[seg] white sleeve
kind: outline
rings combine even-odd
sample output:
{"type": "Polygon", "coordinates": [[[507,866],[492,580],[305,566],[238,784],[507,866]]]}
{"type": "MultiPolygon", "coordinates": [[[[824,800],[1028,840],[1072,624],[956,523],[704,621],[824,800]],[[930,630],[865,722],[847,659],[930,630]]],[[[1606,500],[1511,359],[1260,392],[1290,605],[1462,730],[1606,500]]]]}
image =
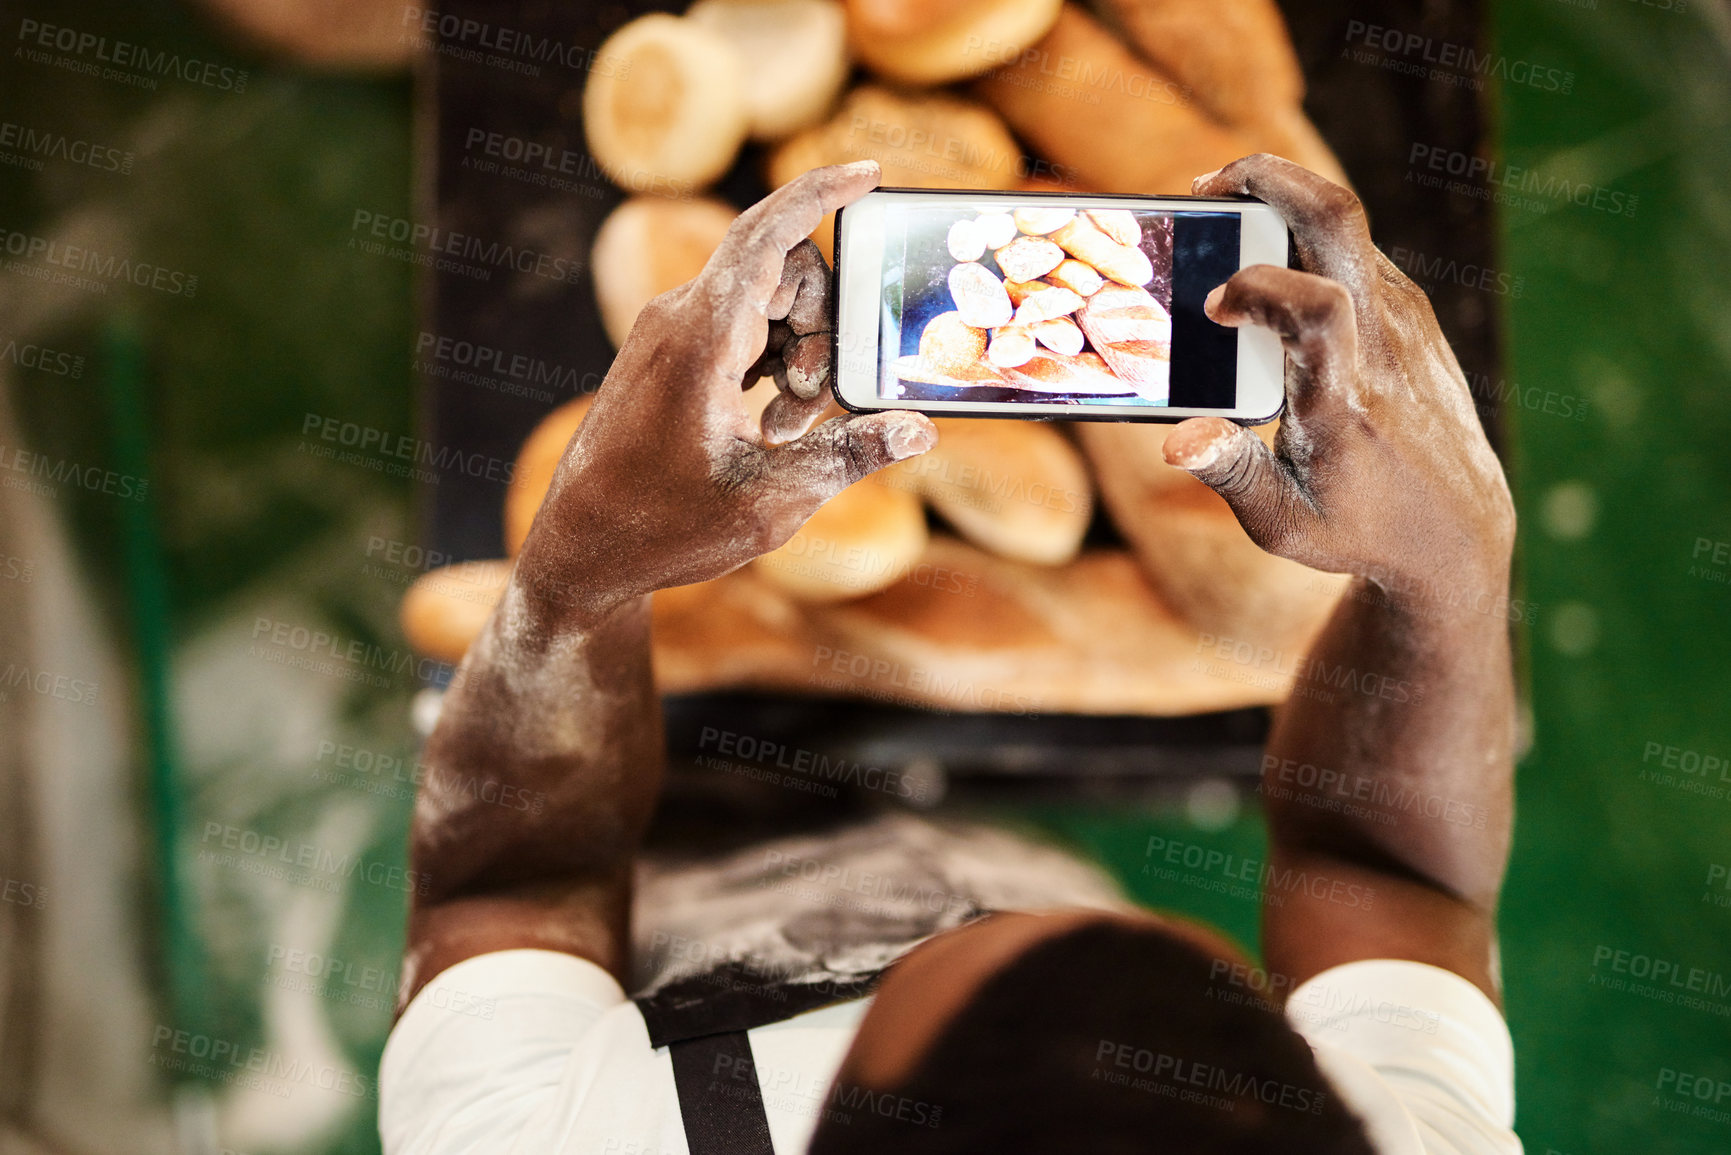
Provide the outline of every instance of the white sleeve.
{"type": "Polygon", "coordinates": [[[1508,1027],[1493,1003],[1474,984],[1447,970],[1411,961],[1365,960],[1329,969],[1297,988],[1287,1003],[1287,1019],[1311,1044],[1320,1065],[1344,1100],[1363,1120],[1380,1155],[1521,1155],[1523,1145],[1514,1133],[1514,1056],[1508,1027]]]}
{"type": "Polygon", "coordinates": [[[574,1047],[606,1011],[626,1001],[620,985],[600,966],[572,955],[542,950],[510,950],[473,957],[443,971],[416,995],[390,1034],[381,1061],[379,1077],[379,1123],[384,1155],[436,1155],[443,1152],[503,1152],[511,1150],[533,1116],[555,1098],[574,1047]]]}

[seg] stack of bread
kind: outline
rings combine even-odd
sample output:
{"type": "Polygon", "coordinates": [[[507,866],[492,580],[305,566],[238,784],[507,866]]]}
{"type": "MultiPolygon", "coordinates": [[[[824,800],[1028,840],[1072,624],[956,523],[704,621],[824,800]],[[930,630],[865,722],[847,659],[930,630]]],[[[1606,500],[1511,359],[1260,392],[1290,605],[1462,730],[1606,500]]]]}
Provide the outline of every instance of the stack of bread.
{"type": "MultiPolygon", "coordinates": [[[[1214,493],[1162,461],[1167,426],[940,419],[936,449],[844,490],[783,547],[724,578],[655,595],[657,681],[668,693],[741,688],[852,696],[964,711],[1182,714],[1283,700],[1291,671],[1339,597],[1343,580],[1262,553],[1214,493]],[[1110,523],[1098,546],[1082,547],[1099,504],[1110,523]]],[[[684,16],[650,15],[624,25],[601,47],[583,97],[586,137],[599,166],[633,195],[598,230],[592,260],[602,322],[617,346],[648,299],[696,275],[737,211],[704,193],[752,140],[763,146],[765,178],[776,187],[814,166],[875,158],[889,186],[1185,194],[1193,177],[1251,152],[1273,151],[1343,182],[1339,166],[1301,111],[1302,79],[1274,0],[1101,0],[1102,19],[1061,0],[699,0],[684,16]]],[[[1170,325],[1136,259],[1147,260],[1116,214],[1062,210],[966,221],[951,236],[953,310],[921,332],[921,363],[1036,388],[1051,366],[1093,358],[1119,382],[1164,384],[1170,325]],[[1002,279],[978,263],[989,249],[1002,279]]],[[[464,653],[509,572],[509,558],[425,576],[404,599],[403,624],[413,645],[450,661],[464,653]]],[[[588,401],[580,398],[553,412],[525,444],[506,503],[506,554],[515,555],[588,401]]],[[[775,389],[767,380],[745,393],[761,406],[775,389]]],[[[829,219],[812,236],[830,255],[829,219]]]]}

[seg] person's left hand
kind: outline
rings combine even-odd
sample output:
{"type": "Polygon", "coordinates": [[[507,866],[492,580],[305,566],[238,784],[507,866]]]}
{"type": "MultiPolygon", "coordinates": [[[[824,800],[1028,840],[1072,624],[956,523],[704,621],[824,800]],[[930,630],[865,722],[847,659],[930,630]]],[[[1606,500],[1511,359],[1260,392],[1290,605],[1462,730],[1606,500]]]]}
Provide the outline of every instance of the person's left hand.
{"type": "Polygon", "coordinates": [[[829,271],[808,236],[824,215],[872,190],[880,177],[877,163],[867,161],[809,171],[740,215],[698,278],[654,299],[642,310],[577,434],[568,446],[522,552],[517,578],[527,592],[541,591],[580,624],[591,624],[625,601],[658,589],[716,578],[785,543],[825,501],[867,474],[931,448],[938,434],[928,418],[900,411],[837,417],[806,433],[829,403],[831,301],[829,271]],[[742,393],[762,376],[772,376],[781,390],[757,422],[742,393]]]}

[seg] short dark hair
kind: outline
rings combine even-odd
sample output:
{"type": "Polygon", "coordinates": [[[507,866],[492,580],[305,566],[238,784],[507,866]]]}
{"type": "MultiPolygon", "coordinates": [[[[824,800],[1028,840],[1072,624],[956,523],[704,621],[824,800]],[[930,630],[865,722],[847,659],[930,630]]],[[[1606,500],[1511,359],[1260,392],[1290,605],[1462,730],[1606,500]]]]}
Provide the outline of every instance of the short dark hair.
{"type": "Polygon", "coordinates": [[[1101,920],[1041,942],[987,981],[933,1041],[900,1086],[867,1092],[833,1092],[810,1146],[811,1155],[929,1155],[1005,1151],[1215,1155],[1374,1155],[1360,1123],[1325,1080],[1307,1044],[1273,1004],[1252,989],[1230,982],[1231,969],[1200,947],[1161,928],[1101,920]]]}

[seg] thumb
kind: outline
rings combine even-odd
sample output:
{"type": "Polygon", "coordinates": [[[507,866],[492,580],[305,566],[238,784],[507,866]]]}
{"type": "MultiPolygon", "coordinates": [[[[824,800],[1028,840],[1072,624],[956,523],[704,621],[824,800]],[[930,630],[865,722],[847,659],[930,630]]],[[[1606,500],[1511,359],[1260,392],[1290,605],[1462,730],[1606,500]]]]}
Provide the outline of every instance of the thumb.
{"type": "Polygon", "coordinates": [[[1252,430],[1219,417],[1191,418],[1178,424],[1163,443],[1166,463],[1192,474],[1224,499],[1252,540],[1269,552],[1287,557],[1293,536],[1310,509],[1290,471],[1252,430]]]}
{"type": "Polygon", "coordinates": [[[937,443],[937,429],[924,415],[905,410],[835,417],[797,439],[769,451],[771,486],[812,510],[867,474],[924,452],[937,443]]]}

